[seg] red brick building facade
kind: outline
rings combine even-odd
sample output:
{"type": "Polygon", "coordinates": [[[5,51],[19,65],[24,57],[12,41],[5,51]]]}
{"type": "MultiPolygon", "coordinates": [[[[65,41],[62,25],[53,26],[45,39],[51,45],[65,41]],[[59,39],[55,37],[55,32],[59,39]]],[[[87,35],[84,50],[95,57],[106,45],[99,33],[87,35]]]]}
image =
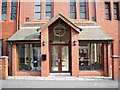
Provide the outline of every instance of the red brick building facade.
{"type": "Polygon", "coordinates": [[[82,76],[106,76],[113,77],[116,81],[118,78],[118,69],[119,65],[118,64],[120,53],[120,24],[119,26],[120,20],[120,2],[116,1],[106,0],[108,1],[101,1],[97,2],[88,0],[68,0],[65,2],[54,0],[44,0],[24,1],[24,2],[20,0],[16,2],[16,0],[3,0],[0,3],[0,7],[1,19],[0,23],[2,27],[0,32],[2,32],[0,36],[0,56],[9,56],[8,67],[9,65],[8,71],[9,75],[16,76],[40,76],[59,75],[82,76]]]}

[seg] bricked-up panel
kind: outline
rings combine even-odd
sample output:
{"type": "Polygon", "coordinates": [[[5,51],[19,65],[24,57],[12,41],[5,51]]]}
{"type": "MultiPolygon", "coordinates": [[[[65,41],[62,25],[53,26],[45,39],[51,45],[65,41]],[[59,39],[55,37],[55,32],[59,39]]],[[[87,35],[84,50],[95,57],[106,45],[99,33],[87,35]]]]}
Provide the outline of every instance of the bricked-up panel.
{"type": "Polygon", "coordinates": [[[6,56],[0,56],[0,79],[7,79],[8,77],[8,57],[6,56]]]}

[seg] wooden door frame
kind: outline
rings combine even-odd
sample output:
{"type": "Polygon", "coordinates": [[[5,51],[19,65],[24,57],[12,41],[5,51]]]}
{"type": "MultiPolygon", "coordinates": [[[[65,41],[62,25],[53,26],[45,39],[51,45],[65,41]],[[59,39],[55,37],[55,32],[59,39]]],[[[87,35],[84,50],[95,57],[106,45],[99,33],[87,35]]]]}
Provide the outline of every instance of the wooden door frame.
{"type": "Polygon", "coordinates": [[[50,47],[49,50],[50,55],[49,59],[51,60],[49,62],[50,66],[49,64],[50,72],[51,73],[70,73],[71,71],[71,65],[70,67],[71,63],[71,57],[70,56],[71,52],[70,45],[68,44],[50,44],[49,47],[50,47]],[[62,69],[62,57],[61,53],[62,55],[61,51],[61,47],[64,46],[68,46],[69,60],[69,64],[68,62],[69,66],[69,71],[64,71],[60,70],[62,69]],[[52,71],[52,48],[51,47],[53,46],[59,46],[58,52],[58,56],[60,59],[60,63],[58,67],[59,70],[57,71],[52,71]]]}

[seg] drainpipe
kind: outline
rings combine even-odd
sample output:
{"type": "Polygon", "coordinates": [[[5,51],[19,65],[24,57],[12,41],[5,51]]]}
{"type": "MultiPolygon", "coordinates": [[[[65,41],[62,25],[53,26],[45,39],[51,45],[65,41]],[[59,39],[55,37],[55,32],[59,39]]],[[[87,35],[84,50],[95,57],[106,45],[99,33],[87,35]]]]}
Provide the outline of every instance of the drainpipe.
{"type": "Polygon", "coordinates": [[[20,0],[18,0],[18,14],[17,12],[18,16],[17,14],[18,18],[17,25],[17,30],[21,29],[20,28],[20,0]]]}
{"type": "Polygon", "coordinates": [[[95,0],[94,1],[94,7],[95,13],[94,11],[95,15],[95,20],[97,23],[97,16],[96,9],[96,5],[97,1],[95,0]]]}

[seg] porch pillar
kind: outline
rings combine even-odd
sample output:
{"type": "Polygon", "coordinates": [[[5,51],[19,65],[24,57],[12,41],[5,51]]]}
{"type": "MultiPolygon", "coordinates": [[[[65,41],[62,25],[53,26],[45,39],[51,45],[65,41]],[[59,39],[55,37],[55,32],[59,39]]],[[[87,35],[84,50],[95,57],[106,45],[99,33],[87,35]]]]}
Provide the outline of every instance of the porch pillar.
{"type": "MultiPolygon", "coordinates": [[[[112,58],[112,78],[114,81],[114,58],[112,58]]],[[[114,46],[113,48],[113,43],[111,43],[111,55],[114,55],[113,50],[114,46]]]]}
{"type": "Polygon", "coordinates": [[[49,75],[49,39],[48,38],[49,34],[48,31],[49,33],[48,28],[45,28],[41,33],[41,55],[45,54],[46,56],[46,60],[42,60],[41,63],[41,76],[46,77],[49,75]]]}
{"type": "Polygon", "coordinates": [[[17,72],[17,64],[16,66],[17,62],[16,64],[17,59],[16,61],[17,56],[16,49],[16,45],[14,43],[12,46],[12,76],[15,76],[17,72]]]}
{"type": "Polygon", "coordinates": [[[72,66],[71,70],[72,76],[79,76],[79,45],[78,36],[78,32],[74,31],[76,30],[71,29],[71,60],[72,58],[71,63],[71,68],[72,66]],[[76,42],[76,44],[73,43],[76,42]]]}
{"type": "Polygon", "coordinates": [[[104,46],[104,74],[107,78],[108,74],[108,43],[105,43],[104,46]]]}

